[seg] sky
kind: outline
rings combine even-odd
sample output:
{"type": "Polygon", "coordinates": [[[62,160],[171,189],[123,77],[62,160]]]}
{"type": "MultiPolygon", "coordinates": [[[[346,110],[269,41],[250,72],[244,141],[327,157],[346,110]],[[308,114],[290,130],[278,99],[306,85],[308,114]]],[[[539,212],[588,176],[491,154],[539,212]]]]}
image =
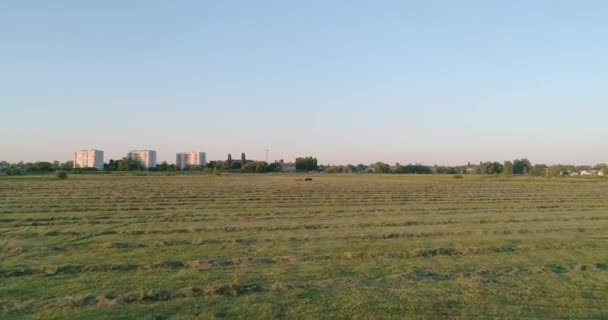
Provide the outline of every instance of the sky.
{"type": "Polygon", "coordinates": [[[596,164],[608,162],[608,1],[515,0],[507,1],[360,1],[356,0],[260,1],[15,1],[0,2],[0,161],[69,161],[77,149],[103,149],[106,161],[123,157],[131,149],[157,149],[159,160],[175,161],[175,152],[195,150],[207,152],[208,159],[225,159],[229,152],[236,159],[244,151],[250,159],[264,160],[266,149],[270,149],[270,160],[292,160],[298,156],[316,156],[322,164],[370,163],[375,161],[453,165],[481,161],[501,161],[525,157],[536,163],[596,164]]]}

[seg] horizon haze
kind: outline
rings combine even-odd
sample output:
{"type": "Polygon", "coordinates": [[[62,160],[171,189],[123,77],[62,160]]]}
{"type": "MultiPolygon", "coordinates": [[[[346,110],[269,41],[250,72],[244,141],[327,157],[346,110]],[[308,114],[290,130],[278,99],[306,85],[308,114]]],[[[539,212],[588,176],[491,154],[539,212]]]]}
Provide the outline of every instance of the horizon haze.
{"type": "Polygon", "coordinates": [[[503,2],[449,1],[310,1],[303,3],[275,1],[194,2],[106,1],[102,3],[32,1],[3,3],[0,13],[0,112],[0,161],[69,161],[79,149],[103,149],[106,161],[121,158],[131,149],[150,149],[158,151],[158,161],[174,162],[176,151],[205,151],[209,160],[224,159],[229,152],[236,159],[244,151],[249,159],[265,159],[266,148],[270,148],[270,161],[311,155],[323,164],[370,163],[374,161],[449,165],[527,158],[534,163],[591,165],[608,162],[605,83],[608,72],[608,44],[606,38],[608,1],[520,1],[503,2]]]}

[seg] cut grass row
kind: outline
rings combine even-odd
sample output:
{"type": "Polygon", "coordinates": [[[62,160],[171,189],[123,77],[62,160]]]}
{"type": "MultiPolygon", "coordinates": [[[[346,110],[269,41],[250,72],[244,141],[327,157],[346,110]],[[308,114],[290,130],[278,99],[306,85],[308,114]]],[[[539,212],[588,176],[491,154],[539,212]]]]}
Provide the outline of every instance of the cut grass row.
{"type": "Polygon", "coordinates": [[[141,318],[157,316],[174,319],[227,317],[234,318],[297,318],[324,317],[345,318],[505,318],[594,319],[608,314],[608,197],[608,181],[600,179],[553,179],[453,177],[317,175],[312,183],[295,183],[293,175],[231,175],[227,176],[147,177],[119,176],[72,176],[64,182],[30,177],[0,179],[0,318],[141,318]]]}

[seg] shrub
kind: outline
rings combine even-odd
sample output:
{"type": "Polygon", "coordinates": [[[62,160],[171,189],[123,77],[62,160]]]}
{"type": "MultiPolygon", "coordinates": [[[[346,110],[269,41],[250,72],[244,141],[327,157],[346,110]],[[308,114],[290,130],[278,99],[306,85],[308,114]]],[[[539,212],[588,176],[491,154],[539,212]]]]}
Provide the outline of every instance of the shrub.
{"type": "Polygon", "coordinates": [[[453,178],[459,179],[463,179],[464,177],[462,175],[458,174],[459,175],[454,175],[453,178]]]}
{"type": "Polygon", "coordinates": [[[4,173],[9,176],[20,175],[22,174],[22,171],[19,169],[9,169],[4,173]]]}
{"type": "Polygon", "coordinates": [[[54,174],[54,177],[57,179],[67,179],[67,173],[63,170],[56,170],[54,174]]]}

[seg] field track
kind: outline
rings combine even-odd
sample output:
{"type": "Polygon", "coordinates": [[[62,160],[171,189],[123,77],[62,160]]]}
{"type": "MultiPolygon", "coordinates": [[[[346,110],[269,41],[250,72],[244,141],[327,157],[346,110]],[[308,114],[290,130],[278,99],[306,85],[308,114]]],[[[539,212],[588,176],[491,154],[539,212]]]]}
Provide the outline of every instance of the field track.
{"type": "Polygon", "coordinates": [[[112,174],[100,176],[72,175],[65,181],[42,177],[0,177],[0,319],[159,319],[268,318],[489,319],[608,319],[608,179],[561,178],[505,178],[470,176],[458,180],[450,176],[369,175],[312,175],[313,182],[293,181],[302,175],[258,175],[122,176],[112,174]]]}

